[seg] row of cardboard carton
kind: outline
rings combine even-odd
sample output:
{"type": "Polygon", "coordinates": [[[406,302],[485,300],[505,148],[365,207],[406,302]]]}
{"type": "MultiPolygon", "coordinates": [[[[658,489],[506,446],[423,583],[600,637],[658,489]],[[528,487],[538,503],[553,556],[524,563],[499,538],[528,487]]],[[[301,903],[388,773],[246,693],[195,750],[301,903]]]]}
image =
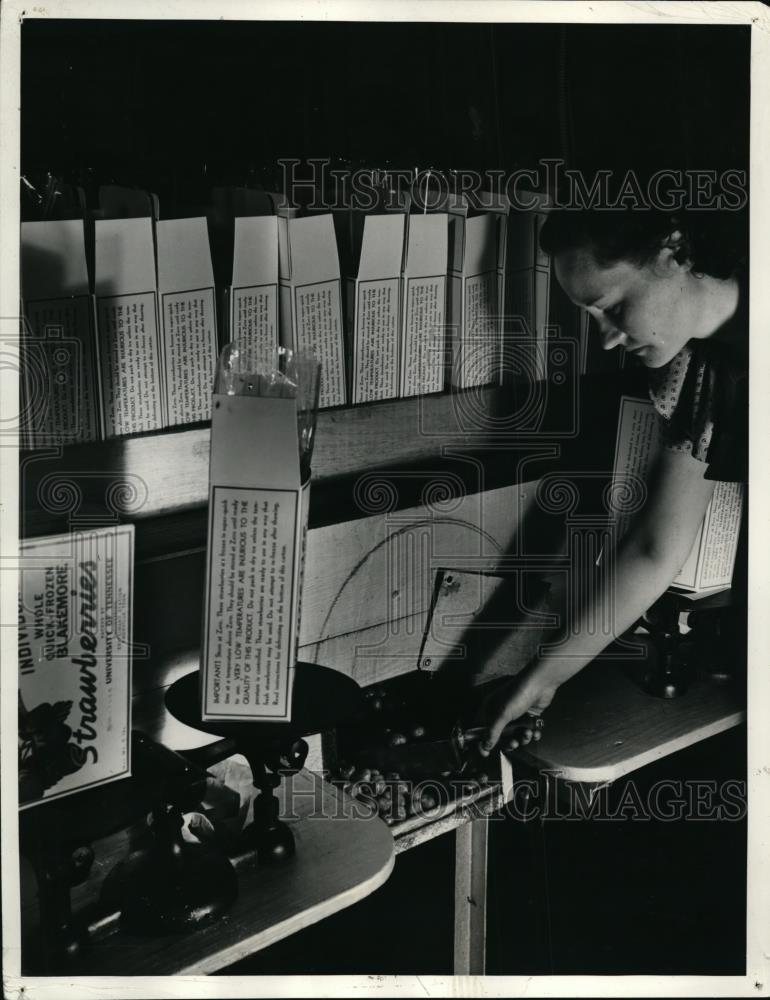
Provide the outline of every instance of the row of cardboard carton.
{"type": "Polygon", "coordinates": [[[546,344],[552,335],[589,339],[577,310],[562,296],[537,241],[546,203],[531,212],[511,212],[499,200],[484,211],[472,211],[466,201],[455,197],[442,211],[419,214],[403,210],[370,214],[345,209],[298,217],[295,211],[234,215],[227,255],[232,264],[219,297],[212,261],[209,217],[159,220],[152,215],[22,223],[23,374],[25,445],[64,444],[141,433],[210,419],[212,381],[219,347],[234,339],[261,350],[280,344],[314,353],[322,365],[321,408],[439,392],[448,384],[462,388],[501,381],[507,337],[517,344],[518,373],[533,380],[548,377],[546,344]],[[92,240],[92,266],[88,266],[87,239],[92,240]]]}

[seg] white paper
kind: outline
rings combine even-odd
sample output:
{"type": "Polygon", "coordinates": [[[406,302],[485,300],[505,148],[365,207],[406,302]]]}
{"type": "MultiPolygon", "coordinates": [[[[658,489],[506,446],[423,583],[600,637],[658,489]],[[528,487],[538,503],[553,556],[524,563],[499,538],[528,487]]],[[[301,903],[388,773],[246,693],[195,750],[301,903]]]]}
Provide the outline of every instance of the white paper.
{"type": "Polygon", "coordinates": [[[214,572],[209,600],[209,628],[206,655],[208,665],[204,712],[207,718],[265,717],[288,718],[290,714],[288,682],[294,649],[291,642],[294,605],[296,540],[299,523],[299,495],[297,491],[236,487],[215,487],[212,493],[209,526],[209,544],[212,548],[214,572]]]}
{"type": "Polygon", "coordinates": [[[340,278],[335,278],[327,281],[296,285],[293,290],[293,310],[296,350],[312,353],[321,363],[321,380],[319,398],[319,408],[341,405],[345,403],[345,379],[342,326],[340,278]]]}
{"type": "Polygon", "coordinates": [[[406,216],[402,214],[365,216],[357,278],[353,284],[350,306],[352,317],[352,388],[353,404],[398,396],[401,293],[401,275],[403,264],[406,216]]]}
{"type": "Polygon", "coordinates": [[[129,742],[131,707],[131,653],[134,526],[121,526],[21,542],[18,636],[20,716],[19,758],[21,806],[27,806],[126,776],[129,772],[129,742]]]}
{"type": "MultiPolygon", "coordinates": [[[[613,500],[618,541],[624,536],[633,522],[654,462],[664,444],[661,421],[651,401],[623,396],[620,405],[613,474],[614,481],[613,500]]],[[[717,482],[689,556],[671,586],[694,592],[730,584],[736,557],[742,510],[743,484],[717,482]]]]}
{"type": "Polygon", "coordinates": [[[279,339],[278,284],[278,234],[277,219],[273,216],[254,216],[234,219],[234,249],[232,283],[229,302],[229,323],[230,339],[248,345],[259,352],[277,347],[279,339]]]}
{"type": "Polygon", "coordinates": [[[396,397],[398,390],[398,366],[400,291],[400,277],[358,281],[355,285],[355,328],[353,346],[353,404],[396,397]]]}
{"type": "Polygon", "coordinates": [[[85,250],[84,228],[81,219],[23,223],[21,227],[21,286],[25,324],[23,342],[23,377],[21,383],[23,443],[28,446],[62,445],[99,440],[101,427],[96,365],[93,303],[90,296],[85,250]]]}
{"type": "Polygon", "coordinates": [[[105,432],[107,437],[160,429],[165,423],[166,406],[158,321],[158,311],[152,227],[149,217],[113,220],[96,220],[95,225],[95,285],[97,312],[98,347],[105,432]]]}
{"type": "Polygon", "coordinates": [[[308,506],[300,485],[296,403],[295,399],[215,395],[212,419],[206,592],[201,679],[202,713],[206,719],[255,719],[288,720],[291,716],[291,695],[298,644],[301,585],[308,506]]]}
{"type": "Polygon", "coordinates": [[[217,346],[214,280],[209,244],[207,223],[205,217],[160,221],[157,227],[158,284],[161,302],[161,314],[168,409],[168,424],[172,426],[210,419],[212,389],[218,351],[217,346]]]}
{"type": "Polygon", "coordinates": [[[450,215],[450,232],[455,234],[450,241],[450,259],[454,270],[450,270],[450,293],[448,299],[448,326],[451,354],[450,378],[452,385],[464,388],[486,384],[499,380],[501,372],[502,316],[498,266],[499,258],[498,228],[501,216],[491,213],[468,218],[450,215]]]}
{"type": "Polygon", "coordinates": [[[404,397],[442,391],[444,387],[446,328],[446,311],[448,256],[448,218],[444,213],[408,216],[407,248],[404,281],[404,314],[402,336],[400,395],[404,397]]]}
{"type": "Polygon", "coordinates": [[[321,365],[319,408],[342,405],[346,402],[346,387],[343,336],[340,270],[333,218],[329,213],[300,219],[278,218],[280,295],[279,300],[281,344],[293,349],[313,353],[321,365]]]}

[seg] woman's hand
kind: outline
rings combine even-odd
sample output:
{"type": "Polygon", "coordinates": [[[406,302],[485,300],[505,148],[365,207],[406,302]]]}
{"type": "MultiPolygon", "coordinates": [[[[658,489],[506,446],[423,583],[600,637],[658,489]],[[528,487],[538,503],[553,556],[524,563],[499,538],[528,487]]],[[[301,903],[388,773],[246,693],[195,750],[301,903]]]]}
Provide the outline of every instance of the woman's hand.
{"type": "MultiPolygon", "coordinates": [[[[487,740],[479,743],[479,751],[487,756],[499,740],[505,725],[529,712],[538,716],[549,705],[558,687],[595,658],[613,639],[618,638],[658,599],[683,565],[690,551],[714,488],[714,482],[704,479],[704,465],[688,454],[664,449],[660,456],[645,504],[632,528],[620,543],[611,570],[606,568],[595,586],[587,592],[574,590],[581,602],[568,623],[564,609],[566,635],[555,645],[541,650],[541,655],[507,684],[491,694],[483,705],[480,723],[488,728],[487,740]],[[596,621],[610,621],[610,630],[596,628],[596,621]],[[558,644],[558,656],[552,653],[558,644]]],[[[516,730],[522,737],[507,742],[518,746],[536,737],[523,720],[516,730]]]]}
{"type": "MultiPolygon", "coordinates": [[[[488,726],[488,735],[479,744],[479,751],[482,756],[488,756],[500,740],[501,734],[507,724],[525,715],[538,716],[549,706],[559,685],[534,672],[526,676],[521,675],[490,694],[482,705],[480,724],[488,726]]],[[[515,749],[541,737],[540,731],[523,720],[521,727],[516,730],[516,736],[508,739],[502,749],[515,749]]]]}

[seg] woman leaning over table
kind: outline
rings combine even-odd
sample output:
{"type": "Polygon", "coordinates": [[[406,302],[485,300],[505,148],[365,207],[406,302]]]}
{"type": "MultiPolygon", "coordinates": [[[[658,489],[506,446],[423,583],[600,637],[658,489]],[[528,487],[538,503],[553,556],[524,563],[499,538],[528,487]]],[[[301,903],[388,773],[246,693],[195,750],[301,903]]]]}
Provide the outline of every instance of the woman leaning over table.
{"type": "MultiPolygon", "coordinates": [[[[482,707],[488,733],[481,752],[490,752],[506,723],[527,713],[538,715],[547,708],[560,685],[594,659],[608,643],[608,638],[588,627],[605,605],[615,607],[613,635],[619,637],[638,620],[674,580],[688,556],[717,481],[746,481],[747,472],[747,399],[748,321],[747,266],[740,218],[734,214],[703,213],[700,217],[652,212],[552,211],[541,232],[541,247],[552,256],[556,277],[571,301],[591,314],[605,350],[619,348],[637,357],[648,370],[650,396],[663,423],[666,445],[649,484],[646,503],[616,551],[612,576],[602,579],[593,593],[585,597],[555,655],[546,648],[508,683],[495,690],[482,707]]],[[[525,728],[511,745],[529,742],[534,732],[525,728]]]]}

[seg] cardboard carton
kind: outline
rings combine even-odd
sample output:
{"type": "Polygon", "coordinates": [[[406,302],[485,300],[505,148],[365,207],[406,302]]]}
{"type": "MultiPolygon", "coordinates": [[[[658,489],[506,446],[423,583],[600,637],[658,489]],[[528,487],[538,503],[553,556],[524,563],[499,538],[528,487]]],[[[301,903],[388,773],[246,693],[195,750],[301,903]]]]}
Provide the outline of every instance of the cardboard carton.
{"type": "Polygon", "coordinates": [[[401,329],[401,288],[407,216],[402,213],[376,214],[350,213],[351,260],[346,283],[347,308],[346,313],[348,335],[351,395],[353,404],[397,397],[399,388],[399,353],[401,329]]]}
{"type": "Polygon", "coordinates": [[[299,609],[310,481],[301,482],[297,424],[297,405],[294,399],[215,393],[212,418],[206,596],[202,650],[201,689],[203,718],[223,720],[264,719],[283,722],[291,718],[291,697],[299,634],[299,609]]]}
{"type": "Polygon", "coordinates": [[[217,356],[216,308],[213,271],[209,246],[207,222],[205,218],[162,220],[157,225],[157,267],[168,408],[167,422],[170,426],[211,419],[211,396],[217,356]]]}
{"type": "Polygon", "coordinates": [[[443,391],[445,382],[446,352],[446,311],[448,256],[448,218],[447,213],[409,214],[407,225],[407,245],[404,269],[403,314],[400,366],[400,395],[404,397],[443,391]]]}
{"type": "Polygon", "coordinates": [[[505,218],[502,213],[486,213],[468,217],[467,211],[449,213],[449,238],[450,261],[448,311],[448,324],[450,351],[450,380],[452,385],[463,388],[500,381],[501,373],[502,319],[502,290],[500,281],[501,229],[505,218]]]}
{"type": "Polygon", "coordinates": [[[281,344],[292,349],[313,354],[321,364],[320,408],[344,405],[347,399],[344,357],[340,270],[333,219],[329,213],[306,218],[278,218],[280,295],[279,302],[281,344]]]}
{"type": "Polygon", "coordinates": [[[154,245],[151,219],[143,218],[95,220],[95,285],[99,364],[105,434],[110,437],[161,429],[166,423],[166,405],[162,353],[159,331],[154,245]]]}
{"type": "Polygon", "coordinates": [[[23,317],[21,400],[21,419],[22,444],[29,447],[51,445],[55,446],[99,440],[101,433],[101,412],[97,379],[93,301],[90,295],[83,222],[76,219],[22,223],[21,229],[21,284],[23,317]]]}
{"type": "Polygon", "coordinates": [[[234,221],[234,239],[231,286],[226,289],[227,340],[245,344],[252,348],[269,352],[279,345],[278,222],[275,216],[238,217],[234,221]]]}
{"type": "Polygon", "coordinates": [[[540,249],[539,232],[545,220],[548,203],[546,195],[531,195],[536,207],[525,211],[512,206],[508,219],[505,305],[511,324],[511,334],[514,339],[524,339],[528,348],[523,356],[530,379],[541,380],[547,378],[547,330],[550,321],[551,263],[549,256],[540,249]]]}

